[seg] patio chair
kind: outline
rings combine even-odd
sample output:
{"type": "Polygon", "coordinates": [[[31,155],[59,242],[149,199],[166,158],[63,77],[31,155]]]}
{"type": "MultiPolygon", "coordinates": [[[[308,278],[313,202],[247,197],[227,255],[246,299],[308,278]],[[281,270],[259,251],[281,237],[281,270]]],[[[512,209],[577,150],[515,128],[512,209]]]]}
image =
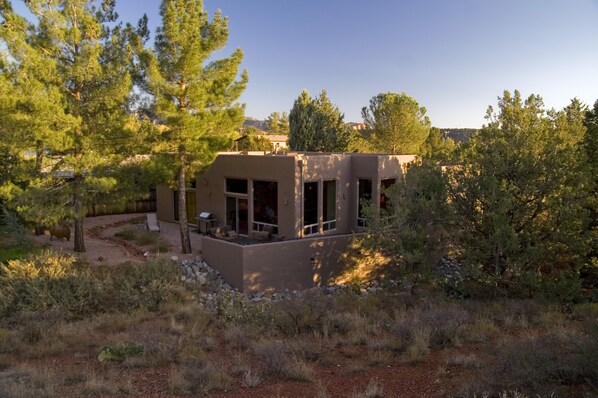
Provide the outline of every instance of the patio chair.
{"type": "Polygon", "coordinates": [[[155,213],[150,213],[146,214],[146,227],[147,231],[154,232],[160,232],[160,226],[155,213]]]}

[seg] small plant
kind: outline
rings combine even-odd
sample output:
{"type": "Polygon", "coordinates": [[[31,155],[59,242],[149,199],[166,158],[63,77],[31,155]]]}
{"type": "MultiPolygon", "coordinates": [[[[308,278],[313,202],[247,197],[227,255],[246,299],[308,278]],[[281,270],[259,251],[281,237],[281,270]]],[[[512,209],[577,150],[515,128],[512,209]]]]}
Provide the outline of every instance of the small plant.
{"type": "Polygon", "coordinates": [[[169,382],[171,390],[177,394],[191,394],[195,396],[202,396],[213,390],[222,390],[229,389],[232,384],[232,378],[223,372],[218,370],[212,363],[206,360],[199,361],[187,361],[182,364],[180,368],[173,366],[171,369],[169,382]]]}
{"type": "Polygon", "coordinates": [[[242,385],[245,387],[250,388],[255,388],[261,385],[263,380],[260,374],[252,371],[248,370],[244,372],[242,385]]]}
{"type": "Polygon", "coordinates": [[[350,396],[353,398],[383,398],[383,388],[378,379],[370,379],[370,380],[367,386],[363,391],[359,392],[355,392],[350,396]]]}
{"type": "Polygon", "coordinates": [[[124,240],[130,241],[135,239],[138,233],[139,232],[133,229],[128,228],[121,231],[115,233],[114,236],[124,240]]]}
{"type": "Polygon", "coordinates": [[[424,357],[428,355],[430,351],[429,348],[431,332],[429,328],[423,327],[418,327],[413,330],[412,334],[411,343],[407,348],[404,354],[405,361],[409,363],[413,363],[421,361],[424,357]]]}
{"type": "Polygon", "coordinates": [[[456,355],[448,359],[446,363],[450,366],[457,366],[469,368],[476,368],[480,367],[479,361],[475,355],[471,354],[472,355],[456,355]]]}
{"type": "Polygon", "coordinates": [[[290,347],[281,342],[270,340],[263,340],[254,344],[253,350],[256,355],[261,359],[264,364],[265,369],[268,374],[292,380],[301,381],[311,381],[313,377],[313,370],[307,363],[291,351],[290,347]]]}
{"type": "Polygon", "coordinates": [[[98,356],[98,361],[107,361],[122,362],[129,358],[141,357],[144,351],[143,346],[136,343],[127,341],[119,343],[113,347],[107,346],[102,347],[98,356]]]}

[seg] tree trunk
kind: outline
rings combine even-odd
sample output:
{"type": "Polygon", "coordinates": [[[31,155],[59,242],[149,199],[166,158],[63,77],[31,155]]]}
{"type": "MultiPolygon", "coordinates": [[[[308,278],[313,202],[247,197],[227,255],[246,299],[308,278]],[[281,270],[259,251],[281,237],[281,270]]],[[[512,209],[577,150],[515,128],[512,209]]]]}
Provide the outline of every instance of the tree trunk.
{"type": "Polygon", "coordinates": [[[83,218],[76,218],[74,225],[74,251],[77,252],[81,252],[81,253],[86,251],[84,241],[83,218]]]}
{"type": "Polygon", "coordinates": [[[178,192],[178,205],[179,219],[181,242],[181,249],[183,254],[187,254],[191,253],[191,247],[188,222],[187,218],[186,197],[186,185],[184,159],[182,159],[177,178],[178,192]]]}
{"type": "Polygon", "coordinates": [[[74,184],[75,186],[74,201],[74,209],[76,216],[74,224],[74,251],[82,253],[86,251],[84,241],[84,235],[83,224],[84,216],[79,215],[81,214],[82,199],[81,195],[78,191],[80,188],[80,180],[83,178],[79,175],[76,175],[74,184]]]}
{"type": "MultiPolygon", "coordinates": [[[[43,165],[43,158],[44,152],[43,154],[44,149],[41,141],[38,140],[36,143],[36,149],[35,168],[35,172],[37,177],[41,177],[43,165]]],[[[34,228],[36,236],[44,235],[45,231],[45,227],[39,223],[37,223],[34,228]]]]}

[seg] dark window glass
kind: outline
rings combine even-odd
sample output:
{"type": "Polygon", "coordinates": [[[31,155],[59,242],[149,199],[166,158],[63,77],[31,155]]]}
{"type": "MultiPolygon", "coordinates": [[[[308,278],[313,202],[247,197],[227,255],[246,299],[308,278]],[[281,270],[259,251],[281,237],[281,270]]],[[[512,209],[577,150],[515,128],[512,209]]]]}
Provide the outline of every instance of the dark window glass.
{"type": "Polygon", "coordinates": [[[278,207],[277,208],[278,201],[277,182],[259,181],[253,181],[253,193],[254,221],[270,224],[277,225],[278,207]]]}
{"type": "Polygon", "coordinates": [[[303,225],[309,225],[318,223],[318,182],[305,182],[304,185],[304,216],[303,225]]]}
{"type": "Polygon", "coordinates": [[[226,181],[226,192],[243,194],[247,194],[248,192],[248,181],[245,179],[237,179],[227,178],[226,181]]]}
{"type": "Polygon", "coordinates": [[[330,181],[323,181],[323,222],[330,221],[336,219],[336,183],[335,179],[330,181]]]}

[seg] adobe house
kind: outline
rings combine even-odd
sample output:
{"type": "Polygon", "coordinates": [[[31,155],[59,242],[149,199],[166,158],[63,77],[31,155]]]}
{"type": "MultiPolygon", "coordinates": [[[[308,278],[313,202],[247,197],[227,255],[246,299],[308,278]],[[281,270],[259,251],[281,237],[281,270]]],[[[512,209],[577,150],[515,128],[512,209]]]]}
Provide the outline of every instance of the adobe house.
{"type": "MultiPolygon", "coordinates": [[[[188,218],[192,223],[200,212],[212,213],[216,224],[233,231],[237,239],[218,239],[207,237],[202,238],[202,254],[206,261],[223,275],[232,286],[244,292],[301,289],[327,284],[330,279],[338,275],[343,267],[340,257],[354,235],[367,227],[362,207],[363,200],[372,200],[377,206],[385,206],[382,190],[402,178],[403,166],[414,159],[415,155],[381,155],[375,154],[291,152],[284,154],[246,153],[228,152],[219,154],[209,169],[198,177],[188,193],[188,218]],[[265,236],[264,230],[274,238],[253,245],[265,236]]],[[[170,221],[177,220],[176,193],[165,186],[157,186],[157,212],[159,220],[170,221]]]]}

